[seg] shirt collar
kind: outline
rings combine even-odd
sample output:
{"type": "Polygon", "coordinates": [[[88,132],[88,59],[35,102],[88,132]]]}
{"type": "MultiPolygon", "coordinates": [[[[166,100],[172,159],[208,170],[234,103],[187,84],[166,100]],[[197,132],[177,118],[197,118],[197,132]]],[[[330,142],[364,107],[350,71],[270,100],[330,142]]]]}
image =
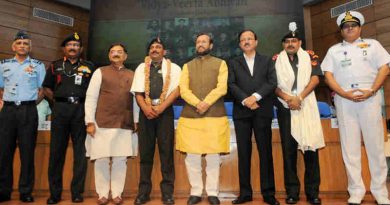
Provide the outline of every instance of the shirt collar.
{"type": "MultiPolygon", "coordinates": [[[[65,56],[63,58],[65,63],[66,62],[67,62],[73,65],[69,59],[65,56]]],[[[79,57],[76,62],[73,64],[80,63],[81,63],[81,59],[79,57]]]]}
{"type": "Polygon", "coordinates": [[[252,57],[247,56],[244,52],[243,55],[246,61],[253,61],[254,60],[256,55],[255,55],[252,57]]]}
{"type": "Polygon", "coordinates": [[[358,42],[362,42],[363,41],[360,36],[359,38],[354,41],[355,42],[350,43],[344,40],[343,39],[343,43],[341,44],[346,45],[352,45],[358,42]]]}
{"type": "MultiPolygon", "coordinates": [[[[28,57],[20,64],[23,64],[27,62],[29,62],[30,64],[31,60],[30,56],[26,56],[28,57]]],[[[14,62],[18,62],[16,58],[16,56],[13,56],[15,57],[11,60],[14,62]]]]}

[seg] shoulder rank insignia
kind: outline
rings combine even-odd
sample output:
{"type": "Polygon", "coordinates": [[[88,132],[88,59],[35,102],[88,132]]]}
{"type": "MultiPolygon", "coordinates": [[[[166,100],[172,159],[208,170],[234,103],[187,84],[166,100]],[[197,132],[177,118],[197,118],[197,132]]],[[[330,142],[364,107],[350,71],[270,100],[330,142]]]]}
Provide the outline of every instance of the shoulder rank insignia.
{"type": "Polygon", "coordinates": [[[7,63],[12,61],[12,59],[4,59],[0,61],[0,65],[1,64],[7,63]]]}
{"type": "Polygon", "coordinates": [[[36,59],[32,59],[33,62],[38,65],[42,64],[42,62],[36,59]]]}

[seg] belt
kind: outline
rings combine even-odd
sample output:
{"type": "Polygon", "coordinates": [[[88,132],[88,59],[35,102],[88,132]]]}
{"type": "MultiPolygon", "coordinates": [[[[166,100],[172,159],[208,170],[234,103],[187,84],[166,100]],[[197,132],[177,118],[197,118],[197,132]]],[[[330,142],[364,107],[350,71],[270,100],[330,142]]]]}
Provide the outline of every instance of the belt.
{"type": "Polygon", "coordinates": [[[158,98],[156,99],[151,99],[151,104],[154,106],[160,105],[161,103],[160,99],[158,98]]]}
{"type": "Polygon", "coordinates": [[[357,89],[367,88],[371,88],[371,87],[373,83],[352,83],[350,84],[341,84],[341,87],[346,90],[357,89]]]}
{"type": "Polygon", "coordinates": [[[36,104],[36,101],[4,101],[4,105],[10,106],[14,106],[29,105],[36,104]]]}
{"type": "Polygon", "coordinates": [[[65,102],[71,104],[80,104],[84,102],[85,100],[85,98],[77,97],[55,97],[55,101],[58,102],[65,102]]]}

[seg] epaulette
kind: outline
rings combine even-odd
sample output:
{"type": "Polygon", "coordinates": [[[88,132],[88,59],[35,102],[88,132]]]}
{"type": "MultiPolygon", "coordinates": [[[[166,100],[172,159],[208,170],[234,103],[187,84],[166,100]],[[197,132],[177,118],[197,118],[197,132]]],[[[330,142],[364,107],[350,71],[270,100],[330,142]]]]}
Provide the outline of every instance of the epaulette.
{"type": "Polygon", "coordinates": [[[272,58],[273,61],[276,61],[278,57],[279,54],[275,54],[272,58]]]}
{"type": "Polygon", "coordinates": [[[4,59],[0,61],[0,64],[9,63],[7,62],[12,62],[13,59],[11,58],[9,59],[4,59]]]}
{"type": "Polygon", "coordinates": [[[32,59],[32,62],[38,65],[42,64],[42,62],[36,59],[32,59]]]}

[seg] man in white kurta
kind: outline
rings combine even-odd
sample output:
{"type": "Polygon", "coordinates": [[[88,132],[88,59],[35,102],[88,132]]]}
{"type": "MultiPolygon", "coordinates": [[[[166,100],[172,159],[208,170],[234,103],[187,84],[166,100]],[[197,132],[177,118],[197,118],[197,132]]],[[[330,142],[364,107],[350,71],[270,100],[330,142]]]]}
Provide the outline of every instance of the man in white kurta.
{"type": "Polygon", "coordinates": [[[120,44],[115,44],[110,47],[109,56],[112,65],[105,66],[97,69],[92,78],[87,91],[85,106],[85,121],[87,124],[87,130],[88,136],[86,141],[87,155],[93,160],[95,160],[95,179],[96,191],[99,195],[98,204],[108,204],[110,185],[111,183],[111,193],[114,204],[122,204],[122,199],[121,195],[124,188],[127,167],[126,162],[128,156],[134,156],[136,151],[133,147],[132,135],[137,126],[139,109],[133,99],[134,98],[130,90],[133,78],[133,71],[126,69],[123,64],[127,57],[127,52],[124,46],[120,44]],[[111,173],[110,172],[110,158],[112,158],[111,173]]]}
{"type": "Polygon", "coordinates": [[[389,72],[390,55],[388,53],[379,42],[373,39],[360,39],[361,27],[364,23],[364,18],[362,14],[358,12],[352,11],[341,14],[336,21],[341,30],[341,34],[344,40],[329,49],[321,65],[322,70],[325,72],[325,76],[328,84],[337,94],[335,100],[336,111],[339,125],[340,137],[343,158],[347,173],[348,179],[349,204],[360,204],[366,193],[365,187],[361,175],[361,133],[362,133],[369,163],[371,178],[370,190],[379,205],[390,204],[388,197],[388,191],[386,186],[387,170],[387,166],[384,151],[384,142],[383,138],[384,134],[381,111],[381,96],[376,93],[381,87],[389,72]]]}

